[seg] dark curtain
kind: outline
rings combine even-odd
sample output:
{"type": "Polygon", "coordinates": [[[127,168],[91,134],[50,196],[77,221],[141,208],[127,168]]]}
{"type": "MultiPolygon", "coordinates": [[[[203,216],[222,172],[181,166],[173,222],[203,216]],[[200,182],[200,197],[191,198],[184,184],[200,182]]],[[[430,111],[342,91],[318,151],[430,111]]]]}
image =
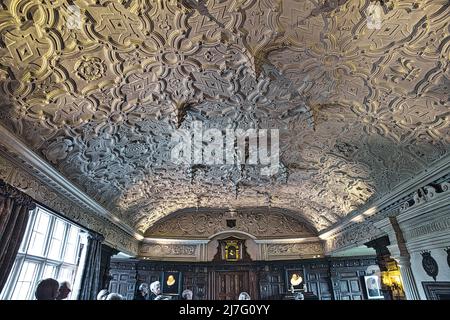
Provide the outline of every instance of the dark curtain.
{"type": "Polygon", "coordinates": [[[34,209],[36,206],[32,198],[6,183],[0,179],[0,292],[1,292],[6,282],[13,265],[22,240],[26,229],[29,216],[29,211],[34,209]]]}
{"type": "Polygon", "coordinates": [[[102,244],[101,269],[100,267],[100,285],[99,290],[106,289],[108,289],[111,278],[110,273],[109,275],[111,256],[117,254],[119,251],[104,244],[102,244]]]}
{"type": "Polygon", "coordinates": [[[85,263],[81,283],[81,288],[79,296],[79,300],[95,300],[98,292],[101,288],[100,287],[100,283],[102,247],[103,236],[95,233],[89,233],[88,240],[85,263]]]}

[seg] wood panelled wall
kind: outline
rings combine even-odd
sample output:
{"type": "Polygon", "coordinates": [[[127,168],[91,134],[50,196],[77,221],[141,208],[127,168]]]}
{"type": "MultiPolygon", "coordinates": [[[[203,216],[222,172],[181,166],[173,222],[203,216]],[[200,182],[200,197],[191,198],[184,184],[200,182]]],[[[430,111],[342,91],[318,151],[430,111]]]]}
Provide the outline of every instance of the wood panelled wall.
{"type": "MultiPolygon", "coordinates": [[[[308,291],[313,292],[320,300],[359,300],[366,299],[362,277],[366,274],[367,267],[376,265],[376,257],[363,257],[359,258],[336,258],[308,260],[257,262],[237,264],[225,263],[193,263],[161,262],[137,260],[112,260],[110,267],[111,280],[109,288],[110,292],[117,292],[125,296],[129,299],[133,299],[139,284],[145,282],[149,284],[154,281],[161,280],[162,271],[178,271],[182,272],[183,289],[190,289],[194,292],[194,300],[206,300],[223,298],[219,288],[224,285],[225,277],[241,279],[237,282],[246,282],[245,288],[253,299],[282,299],[288,290],[286,277],[289,270],[297,270],[302,273],[307,285],[308,291]]],[[[234,288],[233,290],[242,290],[242,288],[234,288]]]]}

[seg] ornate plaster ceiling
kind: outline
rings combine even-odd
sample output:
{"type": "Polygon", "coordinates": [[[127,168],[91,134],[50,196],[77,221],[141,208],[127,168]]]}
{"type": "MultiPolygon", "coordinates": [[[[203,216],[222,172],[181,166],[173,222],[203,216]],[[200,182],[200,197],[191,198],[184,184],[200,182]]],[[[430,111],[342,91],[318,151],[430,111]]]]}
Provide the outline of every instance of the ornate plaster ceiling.
{"type": "Polygon", "coordinates": [[[265,207],[265,208],[242,209],[230,212],[226,209],[202,208],[189,208],[175,212],[167,217],[161,219],[145,231],[144,237],[153,238],[157,237],[166,238],[180,238],[185,239],[191,237],[197,239],[207,239],[221,232],[236,232],[234,231],[244,232],[260,239],[269,238],[305,238],[318,236],[315,230],[307,221],[300,221],[296,213],[278,209],[265,207]]]}
{"type": "Polygon", "coordinates": [[[161,218],[179,209],[194,207],[250,207],[271,206],[293,210],[320,231],[339,221],[354,210],[391,189],[449,151],[449,54],[449,3],[445,0],[387,1],[381,30],[368,29],[366,14],[370,0],[209,0],[205,1],[145,0],[112,1],[100,0],[3,0],[0,5],[0,73],[1,89],[0,121],[63,174],[103,206],[140,231],[144,231],[161,218]],[[204,127],[227,128],[280,128],[282,172],[270,178],[259,175],[259,168],[252,166],[176,166],[169,161],[171,147],[170,132],[178,128],[189,128],[195,120],[203,121],[204,127]]]}

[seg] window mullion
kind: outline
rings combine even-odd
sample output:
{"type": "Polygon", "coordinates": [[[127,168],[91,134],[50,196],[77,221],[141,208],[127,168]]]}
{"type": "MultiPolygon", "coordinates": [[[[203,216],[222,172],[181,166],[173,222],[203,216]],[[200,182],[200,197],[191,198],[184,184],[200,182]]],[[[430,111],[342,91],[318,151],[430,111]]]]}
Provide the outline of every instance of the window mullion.
{"type": "Polygon", "coordinates": [[[66,247],[70,231],[70,226],[68,223],[64,222],[65,226],[65,229],[62,241],[60,252],[60,258],[63,262],[64,260],[64,259],[66,251],[66,247]]]}
{"type": "Polygon", "coordinates": [[[81,234],[79,230],[78,232],[77,241],[76,245],[76,249],[75,264],[78,269],[80,261],[80,256],[81,238],[81,234]]]}
{"type": "Polygon", "coordinates": [[[54,216],[50,216],[50,227],[48,231],[48,235],[46,238],[46,242],[44,248],[44,257],[47,257],[49,252],[50,247],[52,240],[54,230],[56,223],[56,217],[54,216]]]}
{"type": "Polygon", "coordinates": [[[39,210],[40,210],[37,206],[36,209],[34,211],[35,215],[34,213],[32,217],[32,221],[30,224],[30,228],[27,232],[27,235],[26,244],[23,249],[25,250],[23,250],[25,254],[28,252],[31,240],[30,242],[30,240],[33,233],[34,228],[37,220],[37,218],[39,215],[39,210]]]}
{"type": "Polygon", "coordinates": [[[37,268],[37,270],[33,280],[31,284],[30,289],[28,293],[27,299],[29,300],[33,300],[35,298],[34,295],[34,290],[32,289],[36,288],[40,280],[43,280],[42,277],[43,272],[45,263],[45,260],[41,259],[37,260],[36,258],[37,268]]]}

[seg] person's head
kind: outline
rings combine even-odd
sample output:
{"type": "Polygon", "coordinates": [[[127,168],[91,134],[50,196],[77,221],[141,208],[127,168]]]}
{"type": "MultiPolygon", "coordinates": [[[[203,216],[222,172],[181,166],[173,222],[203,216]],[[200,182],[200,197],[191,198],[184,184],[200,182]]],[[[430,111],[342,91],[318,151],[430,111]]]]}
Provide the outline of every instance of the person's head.
{"type": "Polygon", "coordinates": [[[250,295],[246,292],[241,292],[239,296],[238,300],[251,300],[250,295]]]}
{"type": "Polygon", "coordinates": [[[106,300],[124,300],[122,295],[121,295],[117,293],[109,293],[107,297],[106,296],[106,300]]]}
{"type": "Polygon", "coordinates": [[[160,283],[159,281],[155,281],[150,284],[150,290],[153,294],[158,295],[161,293],[160,287],[160,283]]]}
{"type": "Polygon", "coordinates": [[[61,300],[66,299],[69,295],[71,291],[71,286],[70,282],[66,281],[64,281],[60,283],[57,297],[56,296],[56,300],[61,300]]]}
{"type": "Polygon", "coordinates": [[[35,292],[35,296],[37,300],[55,300],[58,294],[59,286],[59,284],[57,280],[50,278],[46,278],[48,279],[41,280],[38,285],[35,292]]]}
{"type": "Polygon", "coordinates": [[[147,283],[143,283],[139,286],[139,290],[143,296],[148,295],[149,291],[149,287],[147,283]]]}
{"type": "Polygon", "coordinates": [[[301,292],[297,292],[294,297],[294,300],[304,300],[304,296],[301,292]]]}
{"type": "Polygon", "coordinates": [[[367,282],[368,282],[368,285],[369,289],[375,289],[377,288],[377,284],[375,279],[373,278],[369,278],[367,282]]]}
{"type": "Polygon", "coordinates": [[[188,289],[185,289],[182,293],[182,299],[187,300],[192,300],[193,298],[193,294],[192,290],[188,289]]]}
{"type": "Polygon", "coordinates": [[[97,295],[97,300],[106,300],[107,296],[109,295],[109,291],[106,289],[102,289],[97,295]]]}
{"type": "Polygon", "coordinates": [[[157,295],[159,296],[156,296],[154,300],[171,300],[173,299],[169,296],[161,295],[157,295]]]}

